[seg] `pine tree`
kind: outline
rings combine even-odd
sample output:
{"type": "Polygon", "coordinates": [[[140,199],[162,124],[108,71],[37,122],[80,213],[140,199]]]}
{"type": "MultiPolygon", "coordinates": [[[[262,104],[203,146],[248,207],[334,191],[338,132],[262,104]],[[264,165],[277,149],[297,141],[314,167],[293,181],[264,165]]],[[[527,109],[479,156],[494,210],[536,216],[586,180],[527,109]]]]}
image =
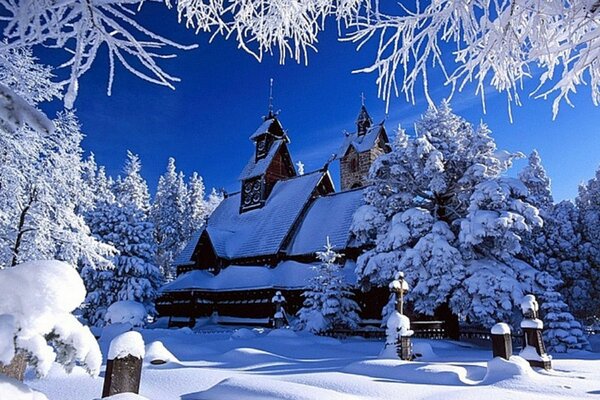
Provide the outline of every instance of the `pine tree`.
{"type": "Polygon", "coordinates": [[[123,170],[124,174],[124,178],[119,178],[116,187],[115,185],[116,194],[121,204],[130,204],[135,208],[140,210],[147,215],[150,209],[150,197],[147,184],[145,180],[141,175],[141,162],[138,155],[137,155],[129,151],[127,153],[127,159],[123,170]]]}
{"type": "Polygon", "coordinates": [[[364,290],[372,286],[386,286],[401,269],[413,290],[406,296],[417,312],[432,315],[438,306],[447,303],[455,314],[463,316],[468,322],[491,326],[500,319],[510,321],[522,296],[527,293],[543,293],[549,286],[551,279],[544,279],[543,273],[519,259],[521,251],[521,236],[543,223],[536,208],[527,201],[527,189],[517,180],[503,176],[521,154],[498,151],[488,129],[484,124],[476,128],[454,113],[445,101],[438,108],[431,107],[416,125],[416,137],[410,137],[400,129],[392,147],[392,151],[377,158],[368,176],[373,184],[364,190],[365,205],[358,210],[353,220],[353,230],[359,241],[375,246],[358,257],[356,273],[364,290]]]}
{"type": "Polygon", "coordinates": [[[169,158],[166,172],[159,178],[159,182],[157,190],[150,214],[150,218],[154,225],[154,236],[157,244],[156,259],[156,263],[161,269],[163,275],[166,279],[170,279],[175,275],[171,269],[171,265],[175,257],[186,243],[186,226],[188,218],[187,211],[188,198],[186,185],[183,180],[183,174],[177,174],[174,158],[169,158]]]}
{"type": "Polygon", "coordinates": [[[541,306],[542,316],[545,325],[543,333],[545,343],[549,352],[565,353],[568,350],[589,350],[589,343],[583,332],[581,324],[574,319],[573,315],[569,312],[567,304],[563,301],[560,293],[553,291],[546,291],[541,298],[542,302],[541,306]]]}
{"type": "Polygon", "coordinates": [[[190,178],[188,185],[188,198],[186,216],[186,228],[185,230],[187,242],[192,234],[203,226],[210,213],[211,209],[214,210],[214,204],[209,205],[207,200],[205,198],[205,186],[202,178],[195,171],[190,178]]]}
{"type": "Polygon", "coordinates": [[[223,200],[224,198],[224,194],[221,190],[220,192],[213,188],[210,194],[209,194],[207,202],[206,202],[208,210],[208,215],[212,214],[212,213],[219,205],[223,200]]]}
{"type": "Polygon", "coordinates": [[[542,164],[541,158],[536,150],[533,151],[528,158],[528,164],[519,174],[519,178],[528,189],[528,201],[542,211],[550,208],[554,202],[551,190],[551,182],[542,164]]]}
{"type": "Polygon", "coordinates": [[[311,280],[309,289],[303,293],[305,300],[303,306],[298,312],[298,328],[316,333],[336,329],[355,328],[360,320],[358,314],[359,306],[352,298],[351,288],[345,281],[340,266],[337,262],[342,255],[334,251],[328,237],[325,247],[325,251],[317,252],[317,256],[321,263],[316,268],[316,275],[311,280]]]}

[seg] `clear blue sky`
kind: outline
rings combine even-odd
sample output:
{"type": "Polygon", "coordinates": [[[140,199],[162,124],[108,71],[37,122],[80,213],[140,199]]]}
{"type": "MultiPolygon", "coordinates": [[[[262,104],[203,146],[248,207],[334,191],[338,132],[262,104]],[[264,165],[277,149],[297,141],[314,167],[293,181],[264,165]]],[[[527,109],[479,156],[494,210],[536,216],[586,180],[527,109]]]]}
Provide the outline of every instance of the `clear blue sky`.
{"type": "MultiPolygon", "coordinates": [[[[370,47],[356,52],[354,44],[338,42],[334,25],[321,35],[317,53],[310,54],[308,67],[291,61],[284,66],[279,65],[277,56],[267,58],[261,63],[237,48],[235,42],[218,37],[210,45],[206,34],[196,35],[178,23],[175,12],[157,4],[146,3],[141,14],[142,21],[169,38],[184,43],[200,43],[197,50],[178,53],[179,57],[164,64],[168,72],[182,78],[175,91],[139,80],[120,67],[117,71],[112,97],[106,95],[107,73],[107,56],[99,56],[95,67],[81,79],[76,107],[85,132],[84,149],[95,153],[98,162],[106,166],[109,173],[116,176],[120,171],[128,149],[141,155],[144,175],[153,191],[160,174],[164,171],[168,157],[175,157],[178,168],[188,175],[197,170],[203,177],[208,187],[222,187],[229,191],[239,190],[236,178],[253,150],[249,138],[267,112],[268,82],[271,77],[275,80],[275,108],[281,110],[280,119],[292,139],[291,150],[294,162],[301,160],[309,171],[321,167],[343,139],[343,130],[352,130],[360,104],[360,93],[365,92],[368,109],[376,121],[384,118],[385,104],[376,95],[375,75],[352,74],[353,70],[368,65],[374,53],[370,47]]],[[[576,108],[563,104],[557,120],[552,121],[551,102],[524,98],[524,106],[513,110],[514,124],[509,122],[505,95],[488,95],[487,115],[483,115],[479,100],[471,87],[452,101],[454,110],[472,122],[484,121],[490,126],[500,148],[527,153],[537,148],[552,179],[555,199],[575,198],[579,183],[592,177],[600,162],[600,109],[592,105],[589,89],[582,87],[575,98],[576,108]]],[[[414,107],[402,98],[392,100],[387,128],[389,132],[400,123],[409,130],[427,106],[422,98],[414,107]]],[[[434,100],[439,101],[447,95],[447,89],[434,79],[432,83],[434,100]]]]}

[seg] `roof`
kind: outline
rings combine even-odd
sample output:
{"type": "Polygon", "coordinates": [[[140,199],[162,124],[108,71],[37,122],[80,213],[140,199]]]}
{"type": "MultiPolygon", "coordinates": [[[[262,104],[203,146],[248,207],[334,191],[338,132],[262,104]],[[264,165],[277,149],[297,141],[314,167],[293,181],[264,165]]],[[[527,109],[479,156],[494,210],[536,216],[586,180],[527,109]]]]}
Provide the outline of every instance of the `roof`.
{"type": "Polygon", "coordinates": [[[265,173],[269,167],[274,158],[284,142],[283,140],[275,140],[271,146],[267,155],[263,158],[256,160],[254,153],[242,171],[238,178],[240,180],[244,180],[259,176],[265,173]]]}
{"type": "Polygon", "coordinates": [[[313,254],[317,251],[322,251],[328,236],[335,251],[349,247],[351,236],[350,229],[354,213],[364,202],[361,188],[344,192],[332,194],[318,198],[312,203],[288,248],[287,255],[300,255],[313,254]]]}
{"type": "Polygon", "coordinates": [[[192,257],[201,235],[204,231],[204,227],[198,230],[193,233],[190,239],[184,248],[173,261],[172,265],[176,266],[181,265],[189,265],[194,264],[192,257]]]}
{"type": "Polygon", "coordinates": [[[307,203],[313,191],[326,173],[322,170],[277,182],[263,207],[258,209],[247,211],[240,214],[240,193],[231,196],[223,200],[208,220],[206,228],[217,255],[222,258],[233,259],[275,254],[280,250],[284,240],[307,203]]]}
{"type": "Polygon", "coordinates": [[[339,158],[343,157],[351,146],[354,147],[357,152],[360,153],[367,151],[373,148],[376,144],[378,138],[380,134],[384,129],[383,124],[379,124],[374,126],[370,127],[364,135],[359,135],[356,133],[349,134],[346,138],[343,144],[339,149],[336,157],[339,158]]]}
{"type": "MultiPolygon", "coordinates": [[[[171,292],[195,290],[210,291],[231,291],[255,289],[303,289],[308,286],[312,277],[316,275],[317,271],[314,267],[319,263],[306,264],[288,260],[282,262],[273,268],[262,266],[240,266],[234,265],[226,267],[216,275],[204,270],[194,270],[180,276],[175,280],[161,288],[161,292],[171,292]]],[[[354,271],[355,262],[347,261],[343,270],[346,282],[353,284],[357,281],[354,271]]]]}

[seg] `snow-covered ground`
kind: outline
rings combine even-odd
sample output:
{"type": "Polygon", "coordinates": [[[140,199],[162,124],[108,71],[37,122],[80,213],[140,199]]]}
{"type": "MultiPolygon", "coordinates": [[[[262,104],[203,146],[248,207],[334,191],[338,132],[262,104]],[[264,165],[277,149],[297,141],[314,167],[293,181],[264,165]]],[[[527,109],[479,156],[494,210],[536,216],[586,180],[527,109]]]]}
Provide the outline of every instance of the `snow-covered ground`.
{"type": "MultiPolygon", "coordinates": [[[[194,333],[188,329],[173,330],[155,329],[141,331],[147,345],[159,340],[171,352],[170,361],[161,365],[151,365],[147,358],[143,370],[140,394],[153,400],[246,399],[345,399],[475,399],[568,399],[597,398],[600,393],[600,354],[585,352],[573,353],[554,360],[554,371],[533,371],[517,361],[510,363],[497,359],[490,363],[491,351],[467,343],[439,340],[415,340],[416,351],[425,354],[420,361],[406,362],[378,357],[384,342],[354,338],[343,340],[299,334],[285,330],[261,330],[214,328],[194,333]]],[[[69,376],[57,365],[44,380],[26,380],[29,386],[43,392],[52,400],[82,400],[99,398],[102,390],[102,377],[92,379],[79,367],[69,376]]],[[[107,338],[100,342],[105,356],[108,348],[107,338]]],[[[160,355],[163,350],[152,352],[160,355]]]]}

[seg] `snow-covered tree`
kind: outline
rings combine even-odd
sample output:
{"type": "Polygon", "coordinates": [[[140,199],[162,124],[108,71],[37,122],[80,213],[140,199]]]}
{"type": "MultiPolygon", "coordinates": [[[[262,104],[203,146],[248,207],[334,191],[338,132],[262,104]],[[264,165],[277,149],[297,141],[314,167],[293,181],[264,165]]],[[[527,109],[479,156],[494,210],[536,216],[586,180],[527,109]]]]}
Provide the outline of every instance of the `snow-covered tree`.
{"type": "Polygon", "coordinates": [[[181,173],[177,174],[174,158],[169,158],[166,172],[159,179],[158,186],[150,214],[150,218],[154,226],[154,236],[157,244],[156,261],[166,279],[170,279],[175,275],[171,268],[172,261],[187,242],[187,226],[189,218],[188,211],[188,197],[187,189],[181,173]]]}
{"type": "Polygon", "coordinates": [[[309,289],[303,293],[305,299],[303,306],[298,312],[298,329],[308,330],[314,333],[318,333],[333,329],[346,328],[355,328],[360,320],[358,314],[359,306],[353,299],[350,285],[345,281],[341,267],[337,262],[342,255],[335,252],[328,238],[325,247],[325,251],[317,252],[317,258],[321,261],[320,265],[315,267],[316,275],[311,279],[309,289]]]}
{"type": "Polygon", "coordinates": [[[573,315],[569,312],[567,304],[562,300],[562,296],[557,292],[553,291],[547,291],[541,298],[542,302],[541,306],[542,316],[545,325],[543,333],[545,343],[549,352],[565,353],[568,350],[576,350],[589,349],[589,343],[583,331],[581,324],[574,319],[573,315]]]}
{"type": "Polygon", "coordinates": [[[114,189],[119,202],[125,205],[130,205],[147,215],[150,210],[150,196],[146,180],[142,177],[141,172],[142,165],[139,156],[128,151],[127,158],[123,171],[124,177],[119,177],[114,189]]]}
{"type": "Polygon", "coordinates": [[[359,239],[375,247],[358,257],[356,273],[363,288],[387,285],[399,271],[404,271],[407,280],[413,289],[407,296],[417,312],[432,315],[438,306],[448,303],[453,312],[471,322],[491,326],[499,320],[510,320],[524,293],[543,293],[553,281],[546,275],[519,259],[521,235],[542,224],[536,208],[527,201],[527,190],[521,182],[504,176],[514,158],[522,155],[497,150],[487,128],[482,125],[475,129],[466,121],[452,112],[445,101],[437,108],[431,107],[416,125],[416,137],[409,137],[403,130],[399,131],[390,153],[380,156],[368,174],[372,184],[364,192],[366,204],[356,212],[353,223],[353,230],[359,239]]]}
{"type": "MultiPolygon", "coordinates": [[[[201,228],[210,214],[216,207],[213,203],[215,203],[215,200],[208,200],[205,197],[205,186],[202,178],[195,171],[190,178],[188,184],[188,196],[186,216],[185,223],[186,221],[185,233],[188,240],[194,232],[201,228]]],[[[216,194],[214,195],[211,193],[213,199],[215,198],[216,194]]]]}
{"type": "Polygon", "coordinates": [[[217,191],[214,187],[209,195],[206,203],[207,207],[207,215],[210,215],[219,205],[223,200],[224,198],[224,193],[221,191],[217,191]]]}
{"type": "Polygon", "coordinates": [[[550,208],[554,202],[551,190],[551,182],[542,164],[541,158],[536,149],[528,156],[528,164],[519,174],[519,178],[524,184],[528,190],[528,201],[542,211],[550,208]]]}

